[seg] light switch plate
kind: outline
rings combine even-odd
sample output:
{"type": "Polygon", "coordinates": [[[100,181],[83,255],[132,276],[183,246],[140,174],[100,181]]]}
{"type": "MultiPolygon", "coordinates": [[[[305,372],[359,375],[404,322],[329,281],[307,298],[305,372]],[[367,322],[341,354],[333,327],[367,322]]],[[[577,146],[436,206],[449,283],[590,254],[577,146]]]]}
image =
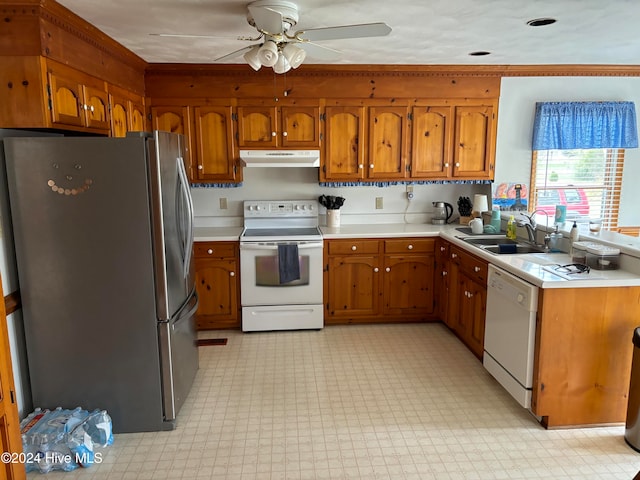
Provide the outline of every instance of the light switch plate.
{"type": "Polygon", "coordinates": [[[376,201],[375,206],[376,209],[383,209],[383,197],[376,197],[376,201]]]}
{"type": "Polygon", "coordinates": [[[227,209],[228,207],[227,198],[225,197],[221,197],[219,200],[219,205],[220,209],[227,209]]]}

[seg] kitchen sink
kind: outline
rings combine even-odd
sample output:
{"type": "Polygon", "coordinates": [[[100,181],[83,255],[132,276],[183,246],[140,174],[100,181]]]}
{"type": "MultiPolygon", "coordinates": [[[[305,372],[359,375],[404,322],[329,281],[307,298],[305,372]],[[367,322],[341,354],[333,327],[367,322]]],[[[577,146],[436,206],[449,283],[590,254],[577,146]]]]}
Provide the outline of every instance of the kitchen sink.
{"type": "Polygon", "coordinates": [[[501,251],[500,245],[490,245],[482,247],[485,250],[490,252],[494,254],[522,254],[537,253],[541,253],[545,252],[544,248],[538,246],[526,244],[519,244],[515,243],[515,249],[511,248],[501,251]]]}
{"type": "Polygon", "coordinates": [[[514,240],[504,237],[483,237],[481,238],[467,237],[462,240],[468,243],[479,246],[493,246],[509,244],[517,244],[518,242],[514,240]]]}

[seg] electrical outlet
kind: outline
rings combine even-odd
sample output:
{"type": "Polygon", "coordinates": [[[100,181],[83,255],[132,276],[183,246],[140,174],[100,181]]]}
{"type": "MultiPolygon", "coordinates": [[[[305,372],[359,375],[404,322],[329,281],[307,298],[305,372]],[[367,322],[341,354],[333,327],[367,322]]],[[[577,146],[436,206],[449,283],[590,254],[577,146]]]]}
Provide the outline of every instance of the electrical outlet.
{"type": "Polygon", "coordinates": [[[228,207],[227,198],[225,197],[221,197],[219,200],[219,205],[220,209],[227,209],[228,207]]]}
{"type": "Polygon", "coordinates": [[[376,197],[375,202],[375,208],[378,209],[383,209],[383,197],[376,197]]]}
{"type": "Polygon", "coordinates": [[[406,192],[407,200],[411,201],[414,198],[413,187],[412,185],[407,185],[406,188],[406,192]]]}

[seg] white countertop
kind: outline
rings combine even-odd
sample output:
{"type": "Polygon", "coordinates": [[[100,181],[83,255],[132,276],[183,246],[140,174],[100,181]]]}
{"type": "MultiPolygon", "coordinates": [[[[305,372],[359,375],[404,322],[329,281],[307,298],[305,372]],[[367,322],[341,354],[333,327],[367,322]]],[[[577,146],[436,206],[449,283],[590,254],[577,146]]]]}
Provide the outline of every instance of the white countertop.
{"type": "Polygon", "coordinates": [[[196,242],[203,241],[238,241],[239,237],[243,230],[243,227],[194,227],[194,239],[196,242]]]}
{"type": "MultiPolygon", "coordinates": [[[[365,238],[422,237],[442,237],[496,266],[505,270],[539,287],[546,288],[583,288],[640,286],[640,275],[624,270],[593,270],[587,275],[581,274],[578,279],[568,280],[552,273],[543,267],[553,265],[562,265],[572,263],[568,253],[518,254],[507,254],[497,255],[466,242],[461,238],[468,236],[457,230],[462,225],[445,225],[392,223],[388,224],[348,224],[332,228],[324,226],[319,227],[324,239],[365,238]]],[[[243,229],[242,227],[194,227],[195,241],[237,241],[243,229]]]]}

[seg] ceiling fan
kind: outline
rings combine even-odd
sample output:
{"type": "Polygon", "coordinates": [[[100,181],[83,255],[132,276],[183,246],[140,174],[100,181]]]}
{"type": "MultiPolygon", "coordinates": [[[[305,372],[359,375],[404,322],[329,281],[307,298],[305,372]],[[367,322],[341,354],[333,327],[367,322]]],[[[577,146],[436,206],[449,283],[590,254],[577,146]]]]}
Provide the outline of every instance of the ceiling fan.
{"type": "MultiPolygon", "coordinates": [[[[335,58],[340,52],[334,49],[316,44],[315,41],[383,36],[388,35],[392,29],[384,23],[370,23],[310,29],[290,32],[297,23],[299,18],[297,4],[286,0],[257,0],[248,5],[247,21],[260,34],[255,37],[239,36],[238,40],[255,42],[260,41],[261,43],[250,45],[215,59],[214,61],[222,61],[242,55],[248,64],[257,72],[262,66],[273,67],[275,73],[284,73],[301,65],[307,54],[317,58],[329,60],[335,58]]],[[[161,36],[186,37],[209,37],[204,35],[155,34],[161,36]]]]}

